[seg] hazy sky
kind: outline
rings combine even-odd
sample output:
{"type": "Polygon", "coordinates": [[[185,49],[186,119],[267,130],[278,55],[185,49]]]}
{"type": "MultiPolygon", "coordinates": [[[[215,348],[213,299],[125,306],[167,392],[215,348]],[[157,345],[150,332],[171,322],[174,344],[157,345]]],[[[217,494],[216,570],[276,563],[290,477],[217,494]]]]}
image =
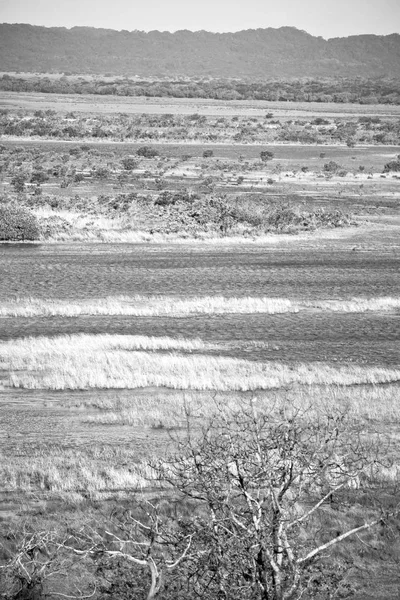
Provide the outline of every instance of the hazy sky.
{"type": "Polygon", "coordinates": [[[117,29],[150,31],[156,29],[163,31],[175,31],[181,29],[218,31],[222,32],[253,28],[292,26],[305,30],[314,35],[320,35],[326,38],[364,33],[387,34],[400,32],[400,0],[0,0],[0,22],[25,23],[49,26],[90,26],[117,29]]]}

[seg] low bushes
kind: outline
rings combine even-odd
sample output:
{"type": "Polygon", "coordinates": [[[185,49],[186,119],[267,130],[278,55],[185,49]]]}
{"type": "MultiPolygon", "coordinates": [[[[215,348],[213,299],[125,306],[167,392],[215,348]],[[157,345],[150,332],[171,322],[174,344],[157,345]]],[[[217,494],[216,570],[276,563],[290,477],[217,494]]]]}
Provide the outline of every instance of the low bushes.
{"type": "Polygon", "coordinates": [[[394,160],[389,162],[386,164],[385,165],[383,171],[384,173],[393,172],[400,172],[400,159],[396,160],[394,160]]]}
{"type": "Polygon", "coordinates": [[[40,233],[39,226],[36,217],[27,209],[11,205],[0,206],[0,241],[22,241],[26,240],[30,241],[39,239],[40,233]]]}
{"type": "Polygon", "coordinates": [[[302,212],[295,208],[288,206],[279,206],[271,210],[266,219],[265,224],[267,230],[284,233],[294,233],[298,231],[305,231],[314,230],[320,228],[331,228],[347,226],[351,224],[351,217],[340,210],[330,211],[325,212],[322,208],[309,212],[302,212]]]}

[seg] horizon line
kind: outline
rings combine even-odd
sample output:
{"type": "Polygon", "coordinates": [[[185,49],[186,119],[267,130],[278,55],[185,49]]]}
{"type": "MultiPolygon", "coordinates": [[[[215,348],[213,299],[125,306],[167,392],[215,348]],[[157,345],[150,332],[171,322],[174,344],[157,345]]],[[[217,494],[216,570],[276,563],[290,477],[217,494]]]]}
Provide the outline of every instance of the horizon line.
{"type": "Polygon", "coordinates": [[[177,29],[173,31],[156,29],[143,30],[139,29],[130,30],[124,29],[118,29],[103,27],[98,27],[90,25],[74,25],[69,27],[64,25],[42,25],[20,22],[9,22],[5,21],[0,23],[0,25],[26,25],[32,27],[39,27],[47,29],[65,29],[69,31],[76,29],[91,29],[107,31],[112,31],[118,33],[142,33],[146,34],[153,33],[168,33],[172,35],[183,32],[196,33],[206,33],[222,35],[226,35],[246,32],[251,31],[262,31],[271,30],[278,31],[282,29],[290,29],[298,31],[311,37],[327,41],[335,39],[345,39],[353,37],[371,36],[378,37],[389,37],[395,35],[400,35],[400,32],[394,31],[388,34],[364,33],[353,34],[345,36],[335,36],[327,38],[321,35],[314,35],[303,29],[299,29],[298,27],[289,25],[283,25],[279,27],[264,27],[241,29],[233,31],[214,31],[203,29],[198,30],[186,29],[177,29]]]}

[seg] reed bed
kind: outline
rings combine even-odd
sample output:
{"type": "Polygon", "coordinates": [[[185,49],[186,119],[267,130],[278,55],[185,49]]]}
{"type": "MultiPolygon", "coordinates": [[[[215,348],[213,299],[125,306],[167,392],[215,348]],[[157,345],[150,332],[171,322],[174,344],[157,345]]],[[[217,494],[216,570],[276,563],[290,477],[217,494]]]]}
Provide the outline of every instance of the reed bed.
{"type": "Polygon", "coordinates": [[[193,314],[237,314],[262,313],[266,314],[295,313],[305,310],[362,313],[370,311],[395,311],[400,310],[400,298],[392,297],[364,298],[354,298],[346,300],[331,300],[297,301],[283,298],[253,297],[237,297],[209,296],[180,299],[175,297],[137,296],[130,297],[123,296],[84,300],[51,300],[35,298],[24,298],[0,303],[0,317],[36,317],[59,316],[65,317],[90,316],[174,316],[178,317],[193,314]]]}
{"type": "MultiPolygon", "coordinates": [[[[67,389],[112,388],[125,388],[164,387],[176,389],[212,390],[221,391],[240,391],[277,388],[298,384],[311,386],[324,384],[333,385],[376,384],[400,381],[400,369],[365,367],[353,365],[331,366],[323,362],[291,365],[277,362],[260,363],[247,360],[200,354],[193,356],[176,352],[163,353],[143,351],[137,351],[137,341],[132,341],[129,336],[115,336],[82,336],[78,335],[55,338],[28,338],[0,344],[0,369],[8,371],[8,386],[19,388],[61,390],[67,389]]],[[[194,349],[197,342],[164,338],[142,338],[141,347],[147,350],[194,349]]]]}

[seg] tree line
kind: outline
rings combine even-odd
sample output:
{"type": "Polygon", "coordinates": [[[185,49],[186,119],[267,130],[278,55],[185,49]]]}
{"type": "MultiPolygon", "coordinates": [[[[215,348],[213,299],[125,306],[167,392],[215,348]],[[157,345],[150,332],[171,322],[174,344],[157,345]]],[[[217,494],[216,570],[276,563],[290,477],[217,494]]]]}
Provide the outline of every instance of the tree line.
{"type": "Polygon", "coordinates": [[[250,81],[226,79],[198,79],[156,80],[134,79],[126,77],[115,77],[97,78],[64,74],[55,78],[41,75],[24,77],[5,74],[0,79],[0,90],[6,91],[69,94],[84,94],[130,96],[190,98],[200,98],[226,100],[253,100],[299,102],[322,102],[400,105],[400,83],[398,79],[384,78],[366,79],[362,78],[286,79],[273,79],[265,81],[250,81]]]}

